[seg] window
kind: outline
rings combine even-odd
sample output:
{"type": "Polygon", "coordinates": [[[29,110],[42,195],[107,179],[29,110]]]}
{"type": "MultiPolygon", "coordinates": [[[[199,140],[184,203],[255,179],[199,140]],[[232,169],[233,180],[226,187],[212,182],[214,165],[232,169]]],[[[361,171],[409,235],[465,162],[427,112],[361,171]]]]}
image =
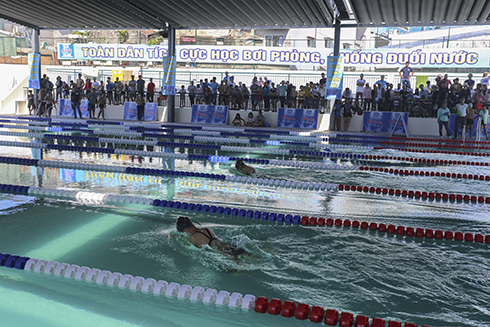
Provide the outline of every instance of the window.
{"type": "Polygon", "coordinates": [[[216,38],[216,45],[224,45],[224,38],[216,38]]]}
{"type": "Polygon", "coordinates": [[[316,47],[316,45],[315,38],[311,37],[307,37],[307,47],[314,48],[312,47],[316,47]]]}
{"type": "Polygon", "coordinates": [[[328,37],[324,38],[325,43],[324,47],[325,45],[325,48],[333,48],[334,46],[334,40],[330,38],[326,38],[328,37]]]}
{"type": "Polygon", "coordinates": [[[265,46],[269,46],[282,47],[284,42],[284,36],[282,35],[266,35],[264,36],[265,40],[265,46]]]}

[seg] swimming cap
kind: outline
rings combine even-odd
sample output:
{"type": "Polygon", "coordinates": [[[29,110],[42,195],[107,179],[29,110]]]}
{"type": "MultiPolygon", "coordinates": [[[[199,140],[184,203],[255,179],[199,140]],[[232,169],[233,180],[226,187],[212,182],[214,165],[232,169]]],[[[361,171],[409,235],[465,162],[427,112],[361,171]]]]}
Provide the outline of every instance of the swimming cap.
{"type": "Polygon", "coordinates": [[[188,217],[184,217],[182,216],[178,218],[176,225],[178,232],[183,232],[185,228],[192,227],[194,226],[188,217]]]}
{"type": "Polygon", "coordinates": [[[242,159],[240,159],[236,161],[235,167],[238,169],[240,169],[240,167],[244,165],[244,163],[242,159]]]}

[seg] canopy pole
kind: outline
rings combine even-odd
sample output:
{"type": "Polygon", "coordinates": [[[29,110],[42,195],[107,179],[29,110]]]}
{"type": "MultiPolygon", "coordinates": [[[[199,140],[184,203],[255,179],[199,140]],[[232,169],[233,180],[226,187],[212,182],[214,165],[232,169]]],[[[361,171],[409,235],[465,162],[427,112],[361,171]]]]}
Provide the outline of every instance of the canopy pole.
{"type": "MultiPolygon", "coordinates": [[[[40,54],[40,31],[39,27],[32,29],[32,52],[36,54],[40,54]]],[[[39,107],[38,98],[40,89],[33,89],[34,101],[34,114],[37,115],[38,113],[39,107]]],[[[40,57],[39,63],[38,76],[37,76],[39,81],[40,81],[41,73],[41,59],[40,57]]]]}
{"type": "Polygon", "coordinates": [[[333,55],[335,56],[339,56],[340,48],[340,44],[341,26],[341,22],[339,18],[337,17],[335,18],[334,31],[334,48],[333,55]]]}
{"type": "MultiPolygon", "coordinates": [[[[176,52],[175,49],[175,29],[172,25],[168,25],[168,56],[175,56],[176,52]]],[[[167,110],[168,111],[167,116],[168,122],[174,122],[175,120],[175,95],[168,95],[167,110]]]]}

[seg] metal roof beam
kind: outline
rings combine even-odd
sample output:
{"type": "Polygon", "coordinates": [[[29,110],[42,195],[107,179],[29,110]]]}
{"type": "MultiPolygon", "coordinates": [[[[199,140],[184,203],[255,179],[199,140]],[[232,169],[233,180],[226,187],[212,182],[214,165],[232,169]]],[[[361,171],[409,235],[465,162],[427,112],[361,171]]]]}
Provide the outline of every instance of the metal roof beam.
{"type": "Polygon", "coordinates": [[[464,24],[467,22],[468,16],[474,3],[474,0],[467,0],[462,7],[458,13],[456,19],[459,24],[464,24]]]}
{"type": "Polygon", "coordinates": [[[485,4],[480,13],[477,20],[478,22],[478,23],[482,24],[486,22],[487,24],[490,23],[488,20],[489,19],[490,11],[490,1],[485,1],[485,4]]]}

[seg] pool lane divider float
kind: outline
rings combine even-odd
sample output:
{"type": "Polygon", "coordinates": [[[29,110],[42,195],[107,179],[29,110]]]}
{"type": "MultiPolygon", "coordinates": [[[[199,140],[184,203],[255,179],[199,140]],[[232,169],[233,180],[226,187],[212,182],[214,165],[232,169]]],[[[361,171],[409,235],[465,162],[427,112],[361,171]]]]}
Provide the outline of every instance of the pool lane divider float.
{"type": "Polygon", "coordinates": [[[430,150],[408,149],[399,148],[383,147],[374,147],[373,150],[392,149],[400,151],[408,152],[421,153],[426,153],[443,154],[460,155],[469,156],[473,156],[486,157],[490,156],[490,153],[472,152],[458,152],[454,151],[434,150],[430,150]]]}
{"type": "Polygon", "coordinates": [[[163,280],[159,280],[115,272],[71,264],[70,264],[0,253],[0,266],[50,275],[57,277],[61,277],[123,289],[128,289],[132,291],[156,295],[164,295],[168,297],[175,297],[179,299],[205,303],[220,306],[227,306],[231,308],[240,308],[244,310],[249,311],[254,309],[256,297],[250,294],[243,295],[237,292],[232,293],[223,290],[219,291],[212,289],[205,289],[199,286],[181,285],[174,282],[169,283],[163,280]]]}
{"type": "Polygon", "coordinates": [[[455,173],[451,173],[428,171],[408,170],[388,168],[383,168],[364,166],[360,166],[359,169],[361,171],[370,171],[383,172],[403,176],[415,176],[438,177],[442,177],[464,179],[470,179],[484,181],[490,181],[490,176],[488,175],[467,174],[455,173]]]}
{"type": "MultiPolygon", "coordinates": [[[[11,268],[68,279],[122,289],[128,289],[134,292],[159,296],[175,297],[181,300],[187,300],[248,311],[252,310],[258,313],[268,313],[272,315],[280,315],[286,317],[295,317],[299,320],[308,320],[318,323],[324,321],[325,325],[334,326],[352,326],[369,327],[369,317],[362,315],[357,315],[354,323],[354,314],[347,312],[342,312],[339,317],[339,311],[332,309],[325,310],[319,306],[311,306],[305,303],[296,303],[292,301],[282,301],[274,298],[269,301],[267,297],[259,297],[249,294],[243,295],[237,292],[231,293],[225,290],[205,289],[199,286],[183,285],[174,282],[168,283],[167,281],[148,278],[82,266],[8,254],[0,253],[0,267],[11,268]]],[[[373,318],[371,327],[386,327],[385,319],[373,318]]],[[[401,323],[397,321],[388,321],[388,327],[402,327],[401,323]]],[[[417,327],[417,325],[407,322],[404,327],[417,327]]],[[[421,327],[431,327],[425,325],[421,327]]]]}
{"type": "MultiPolygon", "coordinates": [[[[412,237],[441,240],[441,239],[450,240],[483,243],[490,244],[490,235],[475,234],[458,232],[435,230],[391,225],[364,222],[327,218],[321,218],[288,214],[270,212],[266,212],[226,207],[211,205],[143,198],[144,197],[127,196],[70,190],[64,190],[12,185],[0,184],[0,193],[18,194],[22,195],[47,197],[66,198],[79,201],[84,204],[93,205],[108,203],[119,204],[134,204],[165,208],[184,210],[196,212],[203,212],[250,218],[256,220],[268,221],[293,225],[325,227],[323,226],[332,226],[352,228],[357,228],[391,234],[396,234],[402,236],[412,237]]],[[[490,204],[490,197],[487,198],[490,204]]]]}
{"type": "MultiPolygon", "coordinates": [[[[242,152],[266,151],[270,153],[283,154],[312,156],[335,159],[381,160],[391,160],[404,161],[414,163],[421,163],[429,165],[460,165],[489,166],[489,163],[451,160],[440,160],[390,156],[369,155],[359,154],[300,150],[272,149],[248,147],[228,146],[166,142],[156,142],[151,145],[161,146],[180,147],[219,151],[242,152]]],[[[82,146],[77,146],[54,144],[34,143],[7,141],[0,141],[0,146],[9,146],[72,151],[76,151],[95,152],[117,154],[132,155],[152,157],[164,157],[185,159],[192,155],[182,154],[166,153],[150,151],[129,150],[109,148],[82,146]]],[[[138,144],[142,145],[146,141],[134,140],[126,140],[103,138],[80,136],[54,135],[50,138],[66,139],[74,141],[100,142],[107,143],[138,144]]],[[[273,162],[273,159],[265,159],[263,163],[273,162]]],[[[6,132],[10,134],[15,132],[6,132]]],[[[245,161],[247,158],[241,158],[245,161]]],[[[281,160],[275,160],[276,163],[281,160]]]]}
{"type": "Polygon", "coordinates": [[[490,204],[490,197],[470,195],[454,194],[407,190],[392,189],[376,187],[335,184],[316,182],[304,182],[263,178],[217,174],[204,173],[170,170],[118,166],[86,164],[73,162],[49,161],[35,159],[31,159],[0,157],[0,161],[9,164],[18,164],[43,167],[78,169],[123,173],[144,175],[186,177],[208,178],[217,180],[259,185],[266,185],[278,187],[293,188],[308,190],[323,190],[354,191],[404,197],[435,201],[467,202],[483,204],[483,203],[490,204]]]}

